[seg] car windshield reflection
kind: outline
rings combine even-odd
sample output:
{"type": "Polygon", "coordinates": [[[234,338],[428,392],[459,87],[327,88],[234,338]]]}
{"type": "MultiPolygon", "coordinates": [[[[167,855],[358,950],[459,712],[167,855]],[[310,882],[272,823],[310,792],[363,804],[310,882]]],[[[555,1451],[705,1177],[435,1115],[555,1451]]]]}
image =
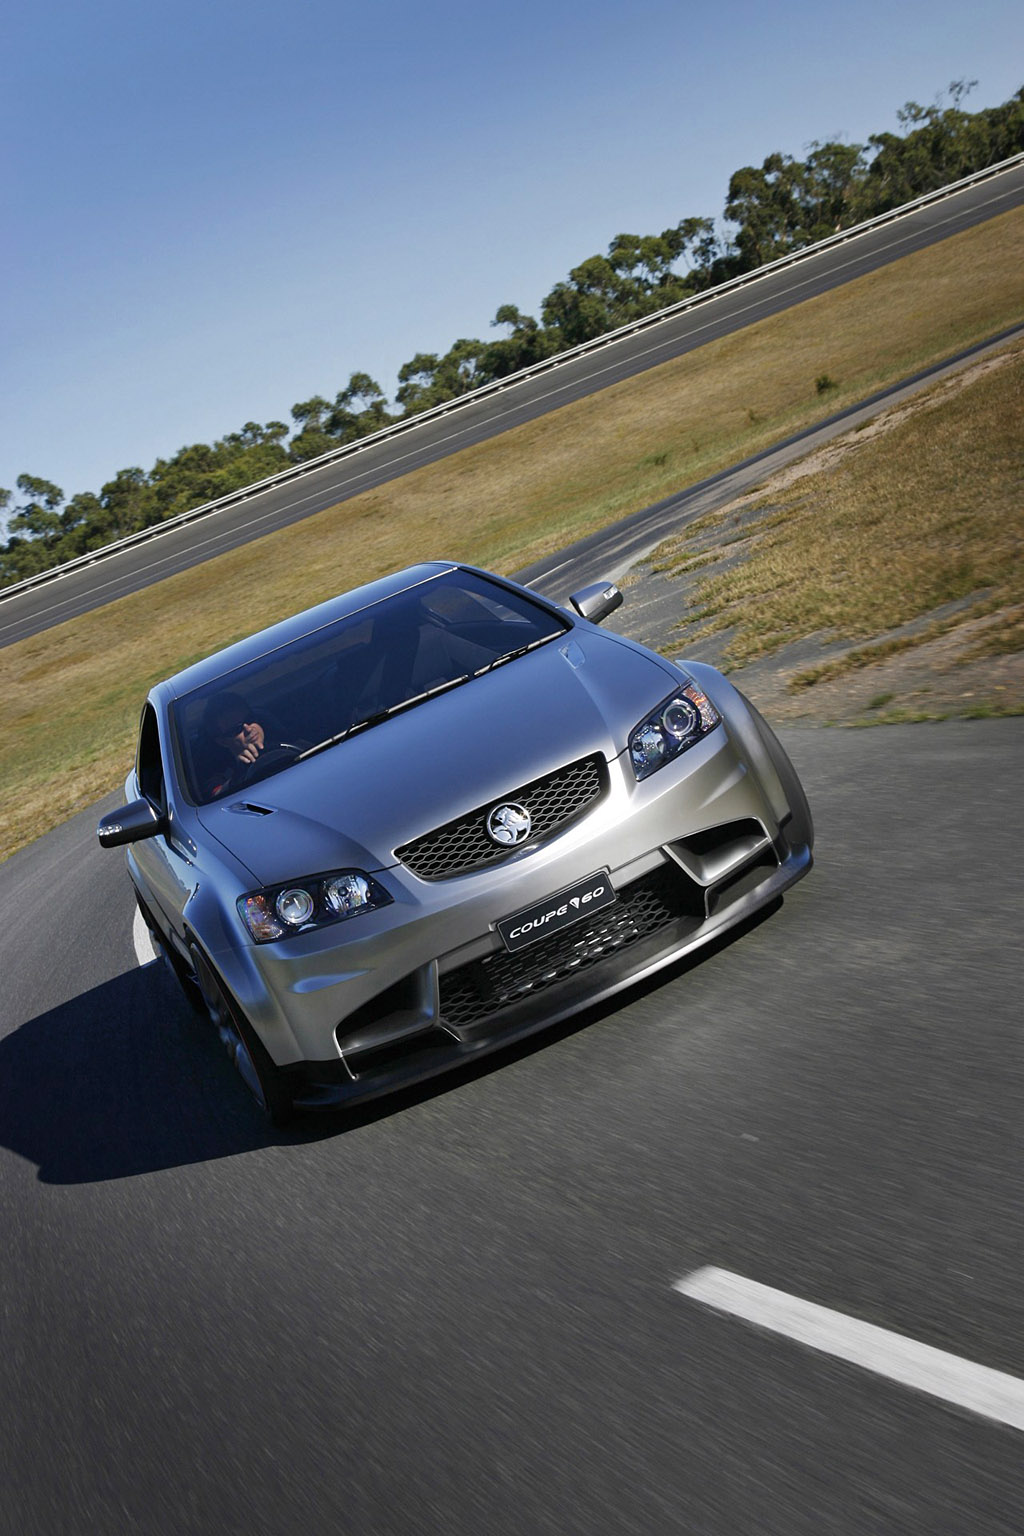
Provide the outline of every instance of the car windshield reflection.
{"type": "Polygon", "coordinates": [[[171,711],[189,795],[196,804],[208,803],[328,749],[389,718],[505,665],[566,632],[568,622],[520,594],[463,569],[442,573],[271,652],[176,701],[171,711]]]}

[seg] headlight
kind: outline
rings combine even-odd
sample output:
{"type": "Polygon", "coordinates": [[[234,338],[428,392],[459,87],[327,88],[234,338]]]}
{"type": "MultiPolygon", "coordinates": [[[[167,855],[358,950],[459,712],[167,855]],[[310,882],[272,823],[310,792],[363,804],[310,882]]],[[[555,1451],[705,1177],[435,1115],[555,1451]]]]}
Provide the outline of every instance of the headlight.
{"type": "Polygon", "coordinates": [[[333,872],[258,890],[238,899],[237,909],[249,933],[257,943],[269,942],[290,934],[330,925],[389,904],[393,900],[379,883],[359,871],[346,870],[333,872]]]}
{"type": "Polygon", "coordinates": [[[637,779],[642,780],[695,744],[720,723],[721,717],[709,699],[693,682],[682,687],[635,727],[629,736],[629,754],[637,779]]]}

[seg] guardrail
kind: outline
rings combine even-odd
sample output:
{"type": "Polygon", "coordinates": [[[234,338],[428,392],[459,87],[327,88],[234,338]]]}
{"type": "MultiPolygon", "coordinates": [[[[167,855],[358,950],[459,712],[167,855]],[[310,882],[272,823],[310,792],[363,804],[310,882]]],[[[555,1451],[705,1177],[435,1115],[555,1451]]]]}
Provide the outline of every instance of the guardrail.
{"type": "Polygon", "coordinates": [[[149,527],[0,590],[0,602],[63,577],[272,490],[308,476],[447,415],[464,410],[493,395],[501,393],[659,325],[839,246],[1024,165],[1023,152],[878,216],[674,304],[435,407],[392,424],[372,434],[149,527]]]}

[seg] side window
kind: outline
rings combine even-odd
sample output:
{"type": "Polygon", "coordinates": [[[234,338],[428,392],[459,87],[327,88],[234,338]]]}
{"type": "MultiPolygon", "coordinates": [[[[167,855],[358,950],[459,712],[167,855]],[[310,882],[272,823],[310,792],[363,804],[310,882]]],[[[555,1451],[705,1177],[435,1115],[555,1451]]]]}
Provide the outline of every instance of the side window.
{"type": "Polygon", "coordinates": [[[146,704],[141,723],[136,766],[136,772],[142,794],[160,811],[166,810],[166,799],[157,720],[156,714],[151,705],[146,704]]]}

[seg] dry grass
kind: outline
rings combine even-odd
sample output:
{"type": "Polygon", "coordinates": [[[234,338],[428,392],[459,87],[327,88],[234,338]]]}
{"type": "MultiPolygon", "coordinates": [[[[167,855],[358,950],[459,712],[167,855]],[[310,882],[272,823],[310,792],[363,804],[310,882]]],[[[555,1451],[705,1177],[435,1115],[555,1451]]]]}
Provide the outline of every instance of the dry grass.
{"type": "Polygon", "coordinates": [[[792,686],[805,687],[934,638],[958,626],[992,616],[963,656],[1006,654],[1020,649],[1024,577],[1024,504],[1024,344],[1017,344],[977,371],[973,384],[951,380],[885,420],[883,429],[859,438],[856,433],[832,450],[830,467],[793,481],[786,495],[711,516],[657,553],[659,568],[679,574],[697,562],[710,572],[696,583],[691,636],[730,631],[723,655],[730,666],[743,666],[810,634],[861,640],[887,634],[950,604],[959,605],[956,615],[926,626],[917,633],[850,650],[792,678],[792,686]]]}
{"type": "MultiPolygon", "coordinates": [[[[460,557],[502,571],[514,571],[819,419],[823,406],[815,383],[824,373],[837,382],[827,397],[831,411],[1019,320],[1023,308],[1019,260],[1024,210],[1017,210],[759,324],[358,497],[305,521],[0,652],[0,859],[118,784],[130,759],[139,707],[149,684],[214,649],[309,604],[419,558],[460,557]]],[[[788,599],[775,631],[811,623],[828,592],[792,542],[769,584],[788,599]]],[[[963,492],[942,535],[960,552],[942,579],[955,590],[968,590],[990,567],[973,555],[978,522],[969,515],[977,485],[956,479],[963,492]]],[[[916,492],[910,463],[899,487],[888,486],[886,506],[897,518],[916,492]]],[[[863,560],[878,563],[878,541],[864,531],[863,560]]],[[[864,482],[866,505],[877,508],[883,487],[864,482]]],[[[914,451],[927,460],[932,445],[919,442],[914,451]]],[[[953,453],[948,472],[961,474],[953,453]]],[[[914,563],[909,540],[904,562],[914,563]]]]}

